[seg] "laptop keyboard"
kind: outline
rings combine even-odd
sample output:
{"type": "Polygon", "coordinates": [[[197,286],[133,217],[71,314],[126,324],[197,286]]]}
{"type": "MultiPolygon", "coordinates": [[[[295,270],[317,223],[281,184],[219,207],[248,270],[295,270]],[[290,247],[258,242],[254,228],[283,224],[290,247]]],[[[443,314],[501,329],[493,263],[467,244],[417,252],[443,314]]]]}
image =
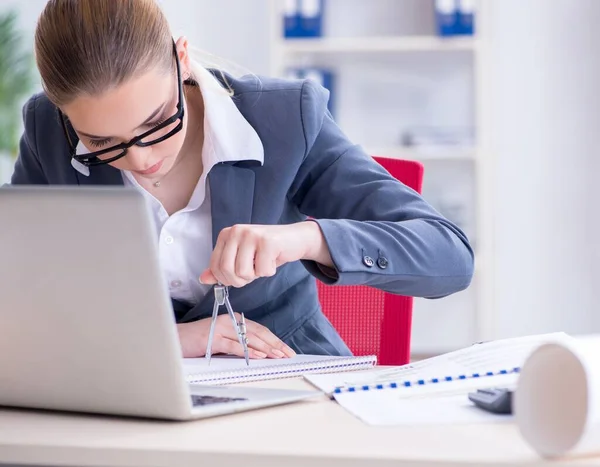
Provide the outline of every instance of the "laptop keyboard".
{"type": "Polygon", "coordinates": [[[248,400],[247,398],[229,397],[220,397],[204,395],[191,395],[192,403],[194,407],[207,405],[219,403],[226,403],[231,402],[244,401],[248,400]]]}

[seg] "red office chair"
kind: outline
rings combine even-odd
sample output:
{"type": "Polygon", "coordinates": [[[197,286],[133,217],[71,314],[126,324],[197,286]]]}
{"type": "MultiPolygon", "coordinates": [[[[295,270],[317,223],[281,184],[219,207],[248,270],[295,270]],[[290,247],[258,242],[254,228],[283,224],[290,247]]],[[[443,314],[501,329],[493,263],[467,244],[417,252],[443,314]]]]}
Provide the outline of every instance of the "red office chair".
{"type": "MultiPolygon", "coordinates": [[[[374,354],[378,356],[378,365],[401,365],[409,362],[412,318],[413,298],[395,295],[365,286],[329,286],[318,281],[319,297],[323,311],[354,354],[359,355],[374,354]]],[[[374,157],[390,174],[421,194],[424,169],[421,162],[374,157]]]]}

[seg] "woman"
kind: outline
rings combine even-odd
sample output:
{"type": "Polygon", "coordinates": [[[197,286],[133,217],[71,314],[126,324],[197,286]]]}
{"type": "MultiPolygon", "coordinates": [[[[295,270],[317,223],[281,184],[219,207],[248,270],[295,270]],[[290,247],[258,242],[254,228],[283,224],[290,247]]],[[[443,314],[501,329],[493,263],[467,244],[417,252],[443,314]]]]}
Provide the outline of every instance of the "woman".
{"type": "MultiPolygon", "coordinates": [[[[319,308],[315,278],[330,284],[364,284],[397,294],[437,298],[465,289],[473,278],[473,252],[464,233],[440,215],[415,192],[396,180],[346,137],[327,111],[328,92],[312,82],[246,76],[238,79],[218,71],[205,69],[191,61],[185,37],[174,42],[167,21],[154,0],[50,0],[39,18],[35,36],[36,59],[45,92],[32,97],[24,108],[24,131],[11,184],[125,185],[141,191],[153,210],[162,268],[168,282],[184,356],[204,356],[213,300],[210,287],[217,282],[232,286],[230,297],[234,310],[245,313],[251,358],[284,358],[300,353],[348,355],[350,351],[319,308]]],[[[242,355],[236,334],[226,316],[218,325],[212,351],[242,355]]]]}

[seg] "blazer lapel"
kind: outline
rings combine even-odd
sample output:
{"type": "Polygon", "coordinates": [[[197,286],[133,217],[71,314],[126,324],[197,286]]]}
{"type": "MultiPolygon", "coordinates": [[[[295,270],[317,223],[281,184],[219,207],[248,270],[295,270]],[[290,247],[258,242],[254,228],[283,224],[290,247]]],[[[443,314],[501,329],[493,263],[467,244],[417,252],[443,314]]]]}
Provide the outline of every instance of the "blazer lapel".
{"type": "Polygon", "coordinates": [[[208,175],[209,186],[211,195],[211,208],[212,226],[213,248],[216,243],[219,234],[224,228],[239,224],[251,224],[255,181],[255,174],[253,170],[228,164],[218,164],[212,168],[208,175]]]}
{"type": "MultiPolygon", "coordinates": [[[[218,164],[211,169],[208,175],[208,180],[210,191],[212,226],[212,235],[213,247],[215,246],[219,233],[225,228],[238,224],[250,224],[252,220],[252,215],[255,181],[255,174],[253,170],[225,163],[218,164]]],[[[214,295],[211,290],[201,301],[182,316],[180,322],[186,322],[211,315],[214,302],[214,295]]],[[[219,312],[225,312],[224,308],[219,312]]]]}

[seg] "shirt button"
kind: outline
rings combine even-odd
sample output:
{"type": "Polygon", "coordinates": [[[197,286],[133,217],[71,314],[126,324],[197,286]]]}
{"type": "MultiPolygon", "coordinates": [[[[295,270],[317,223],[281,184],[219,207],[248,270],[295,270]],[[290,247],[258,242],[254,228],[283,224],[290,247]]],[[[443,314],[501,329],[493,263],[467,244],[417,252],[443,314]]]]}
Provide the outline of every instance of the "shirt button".
{"type": "Polygon", "coordinates": [[[165,243],[170,245],[171,244],[174,242],[174,238],[172,236],[169,236],[165,237],[165,243]]]}
{"type": "Polygon", "coordinates": [[[363,262],[366,266],[370,268],[371,267],[374,265],[374,260],[369,256],[364,256],[363,258],[363,262]]]}
{"type": "Polygon", "coordinates": [[[383,269],[387,268],[388,264],[388,262],[387,258],[383,257],[379,257],[377,261],[379,268],[383,269]]]}
{"type": "Polygon", "coordinates": [[[170,284],[172,288],[177,288],[181,287],[182,283],[180,280],[172,280],[170,284]]]}

